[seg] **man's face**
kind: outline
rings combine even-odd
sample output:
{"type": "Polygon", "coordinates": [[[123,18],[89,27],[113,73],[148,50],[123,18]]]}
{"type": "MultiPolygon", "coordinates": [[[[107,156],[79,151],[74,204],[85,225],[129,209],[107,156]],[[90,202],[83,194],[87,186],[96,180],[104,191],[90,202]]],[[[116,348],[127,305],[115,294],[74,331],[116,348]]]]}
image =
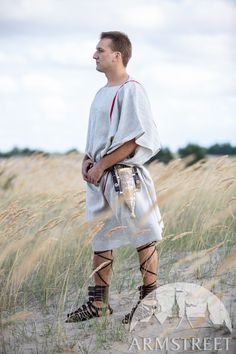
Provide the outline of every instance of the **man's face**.
{"type": "Polygon", "coordinates": [[[116,58],[117,52],[113,52],[110,46],[112,42],[113,41],[109,38],[104,38],[99,41],[96,47],[96,51],[93,56],[94,57],[92,58],[96,60],[96,70],[100,71],[101,72],[105,72],[109,70],[114,64],[116,62],[116,58]]]}

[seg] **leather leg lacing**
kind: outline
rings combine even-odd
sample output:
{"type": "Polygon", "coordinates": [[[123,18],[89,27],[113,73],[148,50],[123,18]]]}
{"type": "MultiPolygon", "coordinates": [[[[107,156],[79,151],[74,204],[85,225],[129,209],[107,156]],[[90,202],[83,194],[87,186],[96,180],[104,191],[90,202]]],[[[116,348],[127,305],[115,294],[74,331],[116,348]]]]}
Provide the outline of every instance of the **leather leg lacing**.
{"type": "MultiPolygon", "coordinates": [[[[110,286],[109,285],[104,279],[101,275],[100,273],[101,271],[102,270],[108,267],[108,265],[109,267],[110,265],[112,270],[113,258],[114,257],[109,258],[101,254],[108,251],[97,251],[93,253],[96,255],[97,255],[107,261],[111,261],[109,262],[102,267],[97,271],[96,272],[96,273],[106,286],[110,286]]],[[[113,253],[113,250],[111,250],[111,257],[113,253]]]]}
{"type": "Polygon", "coordinates": [[[139,253],[145,249],[152,247],[152,251],[150,255],[142,262],[140,266],[140,271],[142,272],[143,278],[147,272],[155,276],[155,280],[151,283],[147,285],[142,285],[144,286],[139,287],[140,291],[140,300],[144,298],[145,296],[151,292],[156,289],[157,285],[156,286],[157,278],[157,273],[151,271],[148,267],[150,265],[151,261],[151,259],[156,252],[156,241],[154,241],[150,243],[141,248],[137,249],[139,253]],[[149,263],[147,262],[150,261],[149,263]]]}
{"type": "MultiPolygon", "coordinates": [[[[138,306],[141,302],[141,300],[151,292],[157,288],[156,282],[157,280],[155,279],[153,282],[147,285],[143,285],[138,287],[139,293],[140,293],[138,303],[132,308],[131,312],[125,315],[122,321],[123,324],[127,324],[130,323],[134,313],[138,306]]],[[[153,249],[150,255],[142,262],[140,266],[140,271],[142,272],[143,278],[146,273],[154,274],[156,278],[158,274],[153,272],[147,267],[149,266],[151,262],[151,258],[152,258],[156,251],[156,246],[155,248],[156,241],[154,241],[136,250],[139,252],[143,251],[145,249],[152,247],[153,249]]]]}
{"type": "MultiPolygon", "coordinates": [[[[88,294],[89,300],[80,307],[75,311],[67,314],[67,318],[66,322],[76,322],[85,321],[92,318],[96,317],[100,317],[104,314],[112,314],[113,310],[110,306],[108,302],[109,294],[109,285],[103,278],[100,273],[101,270],[109,266],[113,267],[112,266],[113,258],[106,257],[101,254],[108,251],[101,251],[93,253],[108,261],[109,260],[110,262],[106,264],[96,272],[101,280],[103,281],[105,285],[97,285],[88,287],[88,294]],[[95,306],[94,301],[99,301],[103,302],[106,306],[100,307],[95,306]]],[[[111,257],[113,251],[111,249],[111,257]]]]}

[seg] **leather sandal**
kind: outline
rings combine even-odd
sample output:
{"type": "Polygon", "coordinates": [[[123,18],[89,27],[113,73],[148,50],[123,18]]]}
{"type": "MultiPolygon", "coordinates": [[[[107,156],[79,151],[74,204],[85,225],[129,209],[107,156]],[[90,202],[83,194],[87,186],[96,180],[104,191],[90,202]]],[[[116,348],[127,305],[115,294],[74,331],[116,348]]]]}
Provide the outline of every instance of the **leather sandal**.
{"type": "MultiPolygon", "coordinates": [[[[113,311],[108,302],[109,294],[109,284],[104,280],[100,274],[100,271],[110,265],[112,268],[113,259],[106,257],[101,254],[108,251],[96,251],[95,254],[104,259],[110,261],[96,272],[105,285],[97,285],[88,287],[88,292],[89,300],[76,310],[68,314],[67,313],[67,318],[66,323],[71,322],[76,322],[85,321],[96,317],[100,317],[104,315],[112,315],[113,311]],[[101,307],[97,307],[94,303],[94,301],[100,301],[105,304],[101,307]]],[[[113,252],[111,249],[111,256],[113,252]]]]}
{"type": "Polygon", "coordinates": [[[67,318],[66,323],[77,322],[85,321],[93,318],[110,315],[113,313],[113,310],[108,303],[101,307],[97,307],[94,303],[94,301],[105,301],[107,297],[108,291],[108,287],[106,286],[97,285],[95,286],[89,286],[88,289],[89,300],[76,310],[75,311],[68,314],[67,313],[67,318]]]}

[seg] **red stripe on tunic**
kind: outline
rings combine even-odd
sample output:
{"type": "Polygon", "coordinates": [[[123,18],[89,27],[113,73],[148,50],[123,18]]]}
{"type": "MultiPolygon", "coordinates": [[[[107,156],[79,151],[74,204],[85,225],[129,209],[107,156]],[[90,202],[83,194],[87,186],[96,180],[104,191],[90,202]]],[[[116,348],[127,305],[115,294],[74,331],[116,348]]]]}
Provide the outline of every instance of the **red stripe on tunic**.
{"type": "Polygon", "coordinates": [[[134,80],[129,80],[127,81],[123,84],[121,85],[117,91],[115,96],[114,96],[110,111],[110,122],[111,120],[114,106],[118,93],[119,89],[125,85],[126,83],[131,82],[135,82],[139,84],[140,84],[138,81],[134,80]]]}

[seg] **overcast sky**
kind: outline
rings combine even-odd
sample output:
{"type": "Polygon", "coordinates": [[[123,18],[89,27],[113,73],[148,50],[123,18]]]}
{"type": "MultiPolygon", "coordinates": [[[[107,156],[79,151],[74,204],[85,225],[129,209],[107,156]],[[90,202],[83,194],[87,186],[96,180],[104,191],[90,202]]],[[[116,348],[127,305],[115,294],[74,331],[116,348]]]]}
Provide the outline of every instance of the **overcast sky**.
{"type": "Polygon", "coordinates": [[[190,142],[197,143],[207,147],[211,144],[229,142],[236,145],[236,47],[235,43],[236,21],[236,0],[125,0],[117,1],[99,0],[0,0],[0,151],[6,151],[16,146],[20,148],[28,147],[54,152],[65,152],[74,147],[84,152],[90,105],[95,94],[100,87],[106,84],[106,77],[95,69],[95,62],[92,57],[101,31],[119,30],[128,34],[133,45],[133,55],[128,65],[127,72],[143,84],[149,96],[154,117],[159,129],[162,146],[167,147],[174,151],[190,142]]]}

